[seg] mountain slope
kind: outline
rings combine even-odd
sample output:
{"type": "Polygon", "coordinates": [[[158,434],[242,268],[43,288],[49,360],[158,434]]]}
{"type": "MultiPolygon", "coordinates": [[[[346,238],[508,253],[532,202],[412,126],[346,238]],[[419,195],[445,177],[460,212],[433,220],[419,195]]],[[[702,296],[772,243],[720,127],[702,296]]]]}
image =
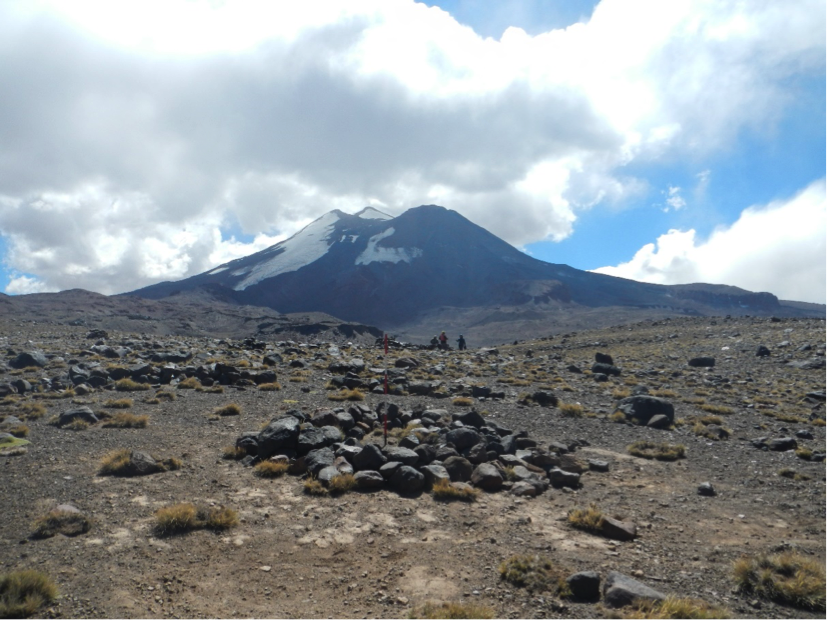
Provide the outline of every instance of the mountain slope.
{"type": "Polygon", "coordinates": [[[394,218],[369,207],[352,216],[337,210],[329,212],[290,238],[260,252],[216,267],[208,272],[174,283],[166,282],[135,291],[132,295],[160,299],[182,291],[209,287],[213,294],[236,303],[270,307],[282,312],[321,311],[343,319],[391,328],[409,325],[442,308],[528,307],[540,315],[577,312],[590,308],[654,309],[666,314],[766,314],[813,316],[808,308],[784,306],[770,293],[752,293],[734,287],[702,284],[673,286],[649,284],[580,270],[533,259],[455,212],[432,204],[411,209],[394,218]]]}

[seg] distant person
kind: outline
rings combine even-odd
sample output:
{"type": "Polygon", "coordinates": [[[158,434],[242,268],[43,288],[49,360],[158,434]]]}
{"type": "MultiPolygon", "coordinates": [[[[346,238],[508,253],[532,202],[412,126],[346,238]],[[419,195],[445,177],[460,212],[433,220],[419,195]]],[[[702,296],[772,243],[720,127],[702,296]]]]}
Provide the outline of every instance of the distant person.
{"type": "Polygon", "coordinates": [[[463,335],[461,334],[460,334],[457,341],[458,345],[458,350],[466,350],[467,348],[466,342],[463,335]]]}
{"type": "Polygon", "coordinates": [[[433,348],[437,348],[439,346],[439,342],[438,338],[435,334],[430,342],[430,346],[433,348]]]}
{"type": "Polygon", "coordinates": [[[442,331],[438,339],[439,341],[439,347],[444,350],[448,350],[448,338],[445,331],[442,331]]]}

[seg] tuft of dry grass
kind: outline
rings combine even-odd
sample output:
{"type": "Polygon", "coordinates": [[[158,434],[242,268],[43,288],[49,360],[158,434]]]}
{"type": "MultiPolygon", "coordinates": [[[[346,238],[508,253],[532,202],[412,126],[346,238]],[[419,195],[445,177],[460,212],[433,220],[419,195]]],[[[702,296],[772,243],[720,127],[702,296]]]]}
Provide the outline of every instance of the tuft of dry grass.
{"type": "Polygon", "coordinates": [[[29,427],[23,424],[19,424],[7,429],[6,433],[7,432],[15,437],[19,438],[23,438],[27,437],[30,431],[29,427]]]}
{"type": "Polygon", "coordinates": [[[157,534],[162,536],[166,535],[182,533],[198,528],[198,511],[194,504],[188,503],[181,503],[159,509],[155,514],[156,521],[155,528],[157,534]]]}
{"type": "Polygon", "coordinates": [[[454,602],[440,603],[427,602],[423,605],[412,610],[407,618],[436,619],[479,619],[484,620],[496,617],[496,612],[492,609],[486,606],[468,603],[458,603],[454,602]]]}
{"type": "MultiPolygon", "coordinates": [[[[289,463],[282,461],[277,462],[269,461],[264,461],[257,464],[254,468],[254,474],[259,477],[266,478],[274,478],[282,476],[289,470],[289,463]]],[[[240,449],[243,454],[246,455],[246,451],[240,449]]]]}
{"type": "Polygon", "coordinates": [[[52,510],[51,512],[35,520],[33,524],[33,531],[30,537],[38,539],[47,538],[60,534],[71,537],[86,533],[91,529],[92,522],[89,518],[78,512],[61,510],[52,510]]]}
{"type": "Polygon", "coordinates": [[[742,557],[733,564],[734,579],[741,592],[803,609],[825,612],[825,571],[823,563],[796,552],[789,551],[779,554],[742,557]]]}
{"type": "Polygon", "coordinates": [[[627,452],[632,455],[648,459],[652,459],[668,461],[673,461],[681,458],[685,458],[686,450],[685,446],[665,443],[657,443],[645,440],[639,440],[627,446],[627,452]]]}
{"type": "Polygon", "coordinates": [[[732,618],[731,612],[727,608],[708,604],[704,601],[688,598],[681,598],[670,596],[662,601],[650,601],[640,600],[633,604],[629,610],[622,612],[622,618],[660,619],[703,619],[732,618]]]}
{"type": "Polygon", "coordinates": [[[225,530],[236,526],[239,522],[237,512],[230,508],[224,507],[205,509],[199,509],[192,503],[181,503],[159,509],[155,514],[156,521],[155,529],[156,535],[163,536],[183,533],[197,529],[225,530]]]}
{"type": "Polygon", "coordinates": [[[98,471],[99,475],[120,475],[126,472],[129,466],[131,454],[131,450],[127,449],[121,449],[110,452],[101,459],[101,464],[98,471]]]}
{"type": "Polygon", "coordinates": [[[214,411],[214,415],[223,416],[235,416],[241,414],[241,407],[235,403],[231,403],[223,407],[218,408],[214,411]]]}
{"type": "Polygon", "coordinates": [[[52,580],[45,574],[35,570],[24,570],[3,574],[0,578],[0,618],[25,618],[36,614],[39,609],[56,598],[58,594],[58,589],[52,580]]]}
{"type": "Polygon", "coordinates": [[[123,409],[127,409],[132,407],[134,403],[133,399],[127,398],[121,399],[111,399],[106,401],[103,405],[106,408],[123,409]]]}
{"type": "Polygon", "coordinates": [[[28,402],[24,402],[19,405],[18,412],[27,419],[38,419],[44,416],[47,411],[46,407],[42,403],[28,402]]]}
{"type": "Polygon", "coordinates": [[[328,491],[332,494],[342,494],[352,490],[358,485],[353,474],[339,474],[331,479],[328,484],[328,491]]]}
{"type": "Polygon", "coordinates": [[[136,382],[128,378],[124,378],[115,382],[115,390],[123,392],[146,391],[150,389],[150,385],[136,382]]]}
{"type": "Polygon", "coordinates": [[[561,414],[565,417],[580,418],[584,416],[584,409],[582,405],[578,403],[570,404],[564,403],[559,406],[561,414]]]}
{"type": "Polygon", "coordinates": [[[537,555],[515,555],[500,564],[499,571],[502,579],[518,587],[524,587],[531,592],[551,592],[559,596],[569,596],[571,592],[565,579],[567,572],[560,567],[555,565],[549,558],[537,555]]]}
{"type": "Polygon", "coordinates": [[[791,479],[795,481],[806,481],[812,479],[809,475],[797,472],[794,468],[788,467],[784,467],[777,472],[777,475],[783,477],[791,479]]]}
{"type": "Polygon", "coordinates": [[[343,389],[336,393],[328,394],[328,399],[334,401],[364,401],[364,394],[357,389],[343,389]]]}
{"type": "Polygon", "coordinates": [[[795,453],[797,457],[808,461],[812,459],[813,451],[809,448],[802,446],[795,449],[795,453]]]}
{"type": "Polygon", "coordinates": [[[588,509],[575,509],[569,512],[567,516],[567,522],[573,527],[582,530],[594,533],[599,533],[602,531],[604,515],[595,504],[591,504],[588,509]]]}
{"type": "Polygon", "coordinates": [[[627,419],[626,415],[621,411],[618,410],[608,416],[607,419],[612,422],[617,423],[626,423],[627,419]]]}
{"type": "Polygon", "coordinates": [[[620,400],[628,397],[631,395],[631,391],[627,388],[618,387],[613,390],[612,397],[616,400],[620,400]]]}
{"type": "Polygon", "coordinates": [[[309,495],[316,496],[324,496],[328,495],[328,490],[324,487],[320,481],[315,478],[310,477],[306,479],[303,486],[304,492],[309,495]]]}
{"type": "Polygon", "coordinates": [[[200,387],[195,388],[195,391],[204,393],[223,394],[224,392],[224,387],[220,385],[215,386],[207,387],[200,387]]]}
{"type": "Polygon", "coordinates": [[[265,383],[258,385],[258,391],[278,391],[282,389],[282,386],[276,382],[271,383],[265,383]]]}
{"type": "Polygon", "coordinates": [[[704,411],[715,414],[728,415],[734,414],[735,410],[730,407],[721,405],[702,404],[699,408],[704,411]]]}
{"type": "Polygon", "coordinates": [[[75,418],[72,422],[63,426],[62,428],[74,431],[82,431],[87,429],[90,427],[90,423],[86,421],[79,418],[75,418]]]}
{"type": "Polygon", "coordinates": [[[145,428],[148,424],[149,420],[149,416],[145,415],[138,415],[120,412],[116,414],[104,422],[102,426],[109,428],[145,428]]]}
{"type": "Polygon", "coordinates": [[[178,397],[174,392],[170,392],[161,390],[155,394],[155,398],[161,401],[173,401],[178,397]]]}
{"type": "Polygon", "coordinates": [[[198,379],[194,377],[188,377],[177,384],[176,389],[193,389],[202,388],[202,385],[198,379]]]}
{"type": "Polygon", "coordinates": [[[480,491],[470,485],[466,486],[457,486],[451,483],[451,481],[446,479],[439,479],[432,485],[432,492],[435,499],[446,501],[456,500],[470,502],[476,501],[479,497],[480,491]]]}
{"type": "Polygon", "coordinates": [[[473,406],[474,402],[473,399],[466,397],[459,397],[452,400],[452,405],[460,407],[466,407],[473,406]]]}
{"type": "Polygon", "coordinates": [[[222,458],[228,460],[240,460],[247,456],[246,449],[235,446],[228,446],[223,448],[222,458]]]}

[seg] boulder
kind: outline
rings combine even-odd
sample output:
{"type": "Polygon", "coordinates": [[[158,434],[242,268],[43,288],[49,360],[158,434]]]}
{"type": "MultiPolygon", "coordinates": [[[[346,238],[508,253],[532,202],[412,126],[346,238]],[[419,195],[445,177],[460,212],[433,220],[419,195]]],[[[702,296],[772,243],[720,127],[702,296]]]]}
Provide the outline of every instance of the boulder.
{"type": "Polygon", "coordinates": [[[446,436],[446,440],[454,445],[457,450],[464,450],[476,444],[480,441],[480,434],[472,428],[466,427],[461,427],[448,432],[446,436]]]}
{"type": "Polygon", "coordinates": [[[688,361],[688,365],[692,367],[705,367],[710,368],[715,366],[715,358],[709,356],[693,357],[688,361]]]}
{"type": "Polygon", "coordinates": [[[560,400],[552,392],[545,390],[539,390],[532,393],[531,398],[534,402],[544,407],[556,407],[560,400]]]}
{"type": "Polygon", "coordinates": [[[129,462],[123,473],[128,476],[139,476],[152,474],[162,470],[160,466],[152,456],[144,452],[136,451],[131,451],[129,462]]]}
{"type": "Polygon", "coordinates": [[[672,424],[672,422],[667,416],[662,414],[658,414],[651,417],[647,423],[647,427],[658,429],[668,429],[672,424]]]}
{"type": "Polygon", "coordinates": [[[363,489],[374,489],[383,487],[385,483],[384,479],[379,472],[371,470],[362,470],[353,475],[358,488],[363,489]]]}
{"type": "Polygon", "coordinates": [[[296,450],[299,455],[304,455],[311,451],[324,447],[328,445],[326,436],[322,430],[311,426],[300,429],[296,445],[296,450]]]}
{"type": "Polygon", "coordinates": [[[35,350],[24,352],[19,354],[9,363],[12,368],[19,369],[30,367],[38,367],[43,368],[48,364],[48,360],[43,352],[35,350]]]}
{"type": "Polygon", "coordinates": [[[93,424],[97,423],[99,420],[91,409],[85,406],[81,406],[61,413],[58,422],[58,426],[64,426],[76,420],[81,420],[88,423],[93,424]]]}
{"type": "Polygon", "coordinates": [[[406,465],[402,465],[395,471],[390,480],[391,487],[401,494],[412,494],[421,491],[425,484],[425,476],[420,472],[414,468],[406,465]]]}
{"type": "Polygon", "coordinates": [[[625,541],[634,540],[637,536],[637,527],[634,523],[621,521],[604,515],[601,526],[601,533],[606,537],[614,540],[625,541]]]}
{"type": "Polygon", "coordinates": [[[770,451],[787,451],[796,449],[798,446],[797,442],[794,438],[790,437],[785,437],[783,438],[773,439],[768,443],[768,447],[770,451]]]}
{"type": "Polygon", "coordinates": [[[623,607],[633,604],[638,601],[661,601],[665,599],[665,595],[626,575],[612,570],[607,576],[603,588],[603,602],[611,607],[623,607]]]}
{"type": "Polygon", "coordinates": [[[378,471],[383,464],[387,462],[387,457],[385,457],[380,448],[375,444],[368,443],[359,453],[355,455],[351,461],[356,471],[369,470],[378,471]]]}
{"type": "Polygon", "coordinates": [[[539,494],[536,486],[527,481],[519,481],[514,483],[509,491],[513,495],[521,497],[534,497],[539,494]]]}
{"type": "Polygon", "coordinates": [[[479,429],[486,425],[486,421],[484,417],[475,410],[473,410],[460,414],[454,414],[452,417],[453,420],[462,422],[463,425],[467,427],[470,426],[479,429]]]}
{"type": "Polygon", "coordinates": [[[614,366],[614,361],[611,355],[599,352],[595,352],[595,362],[614,366]]]}
{"type": "Polygon", "coordinates": [[[390,446],[384,449],[384,453],[389,461],[398,461],[406,465],[412,466],[416,465],[419,459],[419,455],[414,451],[407,448],[390,446]]]}
{"type": "Polygon", "coordinates": [[[497,491],[502,487],[503,477],[499,470],[493,465],[489,463],[482,463],[475,468],[471,474],[470,481],[476,487],[489,491],[497,491]]]}
{"type": "Polygon", "coordinates": [[[610,470],[610,466],[609,462],[601,460],[595,459],[589,459],[588,462],[589,469],[592,471],[601,472],[607,472],[610,470]]]}
{"type": "Polygon", "coordinates": [[[312,475],[316,476],[324,467],[332,466],[336,457],[333,451],[329,448],[326,447],[309,451],[305,457],[305,462],[308,472],[312,475]]]}
{"type": "Polygon", "coordinates": [[[764,345],[760,345],[756,350],[755,356],[760,357],[767,357],[771,355],[771,352],[769,348],[764,345]]]}
{"type": "Polygon", "coordinates": [[[621,369],[613,365],[605,363],[600,363],[598,362],[592,365],[591,370],[593,374],[602,374],[608,376],[619,376],[621,373],[621,369]]]}
{"type": "Polygon", "coordinates": [[[580,474],[565,471],[557,467],[556,467],[548,471],[548,477],[552,486],[556,488],[568,487],[574,489],[578,488],[580,481],[580,474]]]}
{"type": "Polygon", "coordinates": [[[594,571],[582,571],[569,576],[566,580],[573,597],[578,600],[592,602],[599,600],[600,596],[600,577],[598,573],[594,571]]]}
{"type": "Polygon", "coordinates": [[[703,482],[698,486],[697,491],[699,495],[704,496],[714,496],[717,494],[712,484],[708,482],[703,482]]]}
{"type": "Polygon", "coordinates": [[[300,421],[295,417],[289,414],[272,420],[258,435],[259,456],[263,459],[268,458],[279,451],[287,449],[292,450],[296,450],[300,429],[300,421]]]}
{"type": "Polygon", "coordinates": [[[425,477],[425,483],[427,487],[430,487],[439,480],[446,480],[450,481],[450,475],[444,466],[432,464],[421,467],[420,470],[425,477]]]}
{"type": "Polygon", "coordinates": [[[661,398],[645,395],[637,395],[622,399],[618,404],[617,409],[624,413],[629,418],[633,418],[638,420],[644,424],[648,423],[651,418],[657,415],[662,415],[666,416],[671,424],[674,420],[674,406],[669,402],[661,398]]]}
{"type": "Polygon", "coordinates": [[[469,481],[474,470],[474,466],[466,459],[459,456],[451,456],[443,461],[443,466],[447,471],[452,482],[465,482],[469,481]]]}

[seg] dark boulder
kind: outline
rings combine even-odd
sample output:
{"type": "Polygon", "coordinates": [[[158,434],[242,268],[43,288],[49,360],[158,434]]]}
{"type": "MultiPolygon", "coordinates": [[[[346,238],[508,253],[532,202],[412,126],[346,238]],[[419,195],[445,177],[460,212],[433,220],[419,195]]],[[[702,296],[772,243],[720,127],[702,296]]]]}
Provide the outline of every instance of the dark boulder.
{"type": "Polygon", "coordinates": [[[30,367],[38,367],[43,368],[48,364],[48,360],[43,352],[35,350],[24,352],[19,354],[9,363],[12,368],[19,369],[30,367]]]}
{"type": "Polygon", "coordinates": [[[481,438],[479,433],[473,429],[468,427],[461,427],[448,432],[446,436],[446,440],[455,446],[457,450],[464,450],[480,442],[481,438]]]}
{"type": "Polygon", "coordinates": [[[604,363],[596,363],[592,365],[591,370],[593,374],[602,374],[608,376],[619,376],[621,373],[621,369],[613,365],[604,363]]]}
{"type": "Polygon", "coordinates": [[[595,352],[595,362],[612,366],[614,365],[614,361],[611,355],[599,352],[595,352]]]}
{"type": "Polygon", "coordinates": [[[610,607],[624,607],[639,601],[661,601],[665,599],[665,595],[634,579],[618,572],[612,571],[607,575],[603,588],[603,602],[610,607]]]}
{"type": "Polygon", "coordinates": [[[444,460],[443,467],[448,471],[451,481],[456,482],[465,482],[469,481],[474,470],[473,464],[465,458],[458,456],[452,456],[444,460]]]}
{"type": "Polygon", "coordinates": [[[416,493],[422,490],[425,484],[425,475],[414,468],[406,465],[401,465],[390,478],[390,485],[400,494],[411,494],[416,493]]]}
{"type": "Polygon", "coordinates": [[[715,367],[715,358],[708,356],[702,356],[693,358],[688,361],[688,365],[692,367],[715,367]]]}
{"type": "Polygon", "coordinates": [[[644,424],[648,423],[651,418],[657,415],[663,415],[667,417],[671,424],[674,420],[674,406],[667,401],[661,398],[645,395],[638,395],[622,399],[618,404],[617,409],[624,413],[629,418],[633,418],[638,420],[644,424]]]}
{"type": "Polygon", "coordinates": [[[300,429],[300,421],[295,417],[289,414],[273,420],[258,435],[259,456],[263,459],[268,458],[281,450],[296,450],[300,429]]]}

